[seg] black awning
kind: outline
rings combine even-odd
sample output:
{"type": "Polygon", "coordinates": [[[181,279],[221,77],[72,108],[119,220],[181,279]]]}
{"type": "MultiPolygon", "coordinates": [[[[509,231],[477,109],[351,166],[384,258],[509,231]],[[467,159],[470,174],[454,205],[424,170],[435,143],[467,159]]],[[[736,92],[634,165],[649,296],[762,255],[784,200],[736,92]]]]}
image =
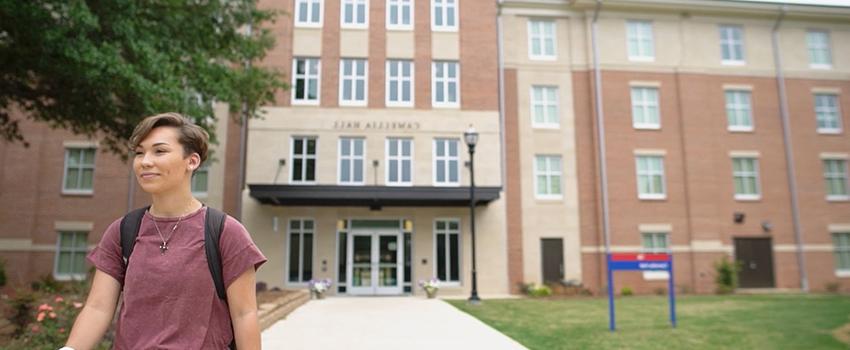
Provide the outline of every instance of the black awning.
{"type": "MultiPolygon", "coordinates": [[[[263,204],[283,206],[361,206],[376,209],[383,207],[407,207],[468,206],[470,201],[469,187],[404,187],[370,186],[303,185],[249,184],[250,196],[263,204]]],[[[476,205],[486,204],[498,198],[502,187],[475,187],[476,205]]]]}

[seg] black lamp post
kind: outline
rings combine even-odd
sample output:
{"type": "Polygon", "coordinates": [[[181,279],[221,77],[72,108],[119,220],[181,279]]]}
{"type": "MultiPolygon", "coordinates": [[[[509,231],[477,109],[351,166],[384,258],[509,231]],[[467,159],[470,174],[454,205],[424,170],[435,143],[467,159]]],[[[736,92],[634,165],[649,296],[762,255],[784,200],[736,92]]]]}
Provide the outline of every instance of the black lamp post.
{"type": "Polygon", "coordinates": [[[480,304],[480,299],[477,290],[476,257],[475,212],[475,190],[473,157],[479,134],[475,130],[471,125],[470,127],[464,134],[464,140],[468,147],[469,156],[470,182],[470,223],[472,243],[472,287],[471,294],[468,300],[470,304],[480,304]]]}

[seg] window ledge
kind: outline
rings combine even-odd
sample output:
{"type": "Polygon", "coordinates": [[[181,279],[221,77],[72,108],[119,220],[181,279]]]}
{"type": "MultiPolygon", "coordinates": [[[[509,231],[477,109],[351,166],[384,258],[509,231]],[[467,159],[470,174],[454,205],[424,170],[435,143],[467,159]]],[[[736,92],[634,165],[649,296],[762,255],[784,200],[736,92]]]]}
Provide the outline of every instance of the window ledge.
{"type": "Polygon", "coordinates": [[[753,133],[755,128],[751,127],[737,127],[731,126],[727,128],[728,131],[734,133],[753,133]]]}
{"type": "Polygon", "coordinates": [[[535,199],[539,201],[550,202],[559,202],[563,200],[563,196],[561,195],[535,195],[535,199]]]}
{"type": "Polygon", "coordinates": [[[827,197],[826,195],[826,200],[830,202],[850,202],[850,196],[844,195],[828,195],[827,197]]]}
{"type": "Polygon", "coordinates": [[[458,27],[456,26],[436,26],[432,25],[432,32],[450,32],[448,33],[454,32],[458,32],[458,27]]]}
{"type": "Polygon", "coordinates": [[[633,62],[655,62],[655,57],[653,56],[630,56],[628,59],[633,62]]]}
{"type": "Polygon", "coordinates": [[[746,61],[740,60],[722,60],[721,63],[722,65],[729,66],[742,66],[746,65],[746,61]]]}
{"type": "Polygon", "coordinates": [[[557,56],[538,56],[530,55],[529,58],[530,60],[541,61],[555,61],[557,60],[557,56]]]}
{"type": "Polygon", "coordinates": [[[667,199],[666,195],[640,195],[637,197],[641,200],[652,201],[662,201],[667,199]]]}
{"type": "Polygon", "coordinates": [[[389,31],[413,31],[413,26],[411,25],[391,25],[388,24],[385,28],[389,31]]]}
{"type": "Polygon", "coordinates": [[[735,195],[734,199],[738,201],[759,201],[761,200],[761,196],[759,195],[735,195]]]}
{"type": "Polygon", "coordinates": [[[836,270],[835,273],[836,277],[840,277],[845,278],[850,277],[850,270],[836,270]]]}
{"type": "Polygon", "coordinates": [[[341,24],[340,28],[346,30],[368,30],[368,24],[341,24]]]}
{"type": "Polygon", "coordinates": [[[319,100],[298,100],[293,98],[291,101],[291,105],[296,106],[319,106],[320,104],[319,100]]]}
{"type": "Polygon", "coordinates": [[[339,101],[339,106],[344,107],[367,107],[368,103],[367,101],[346,101],[343,100],[339,101]]]}
{"type": "Polygon", "coordinates": [[[831,64],[810,64],[809,67],[810,69],[823,70],[830,70],[833,68],[831,64]]]}
{"type": "Polygon", "coordinates": [[[84,274],[58,274],[54,273],[53,276],[55,280],[60,281],[85,281],[88,275],[84,274]]]}
{"type": "Polygon", "coordinates": [[[833,135],[837,135],[842,133],[842,129],[817,129],[817,132],[820,134],[833,135]]]}
{"type": "Polygon", "coordinates": [[[432,102],[432,106],[433,108],[442,109],[459,109],[460,107],[460,103],[448,103],[432,102]]]}
{"type": "Polygon", "coordinates": [[[292,185],[315,185],[318,183],[315,181],[290,181],[289,183],[292,185]]]}
{"type": "Polygon", "coordinates": [[[295,29],[296,28],[322,28],[322,23],[302,22],[297,22],[297,20],[294,24],[295,29]]]}
{"type": "Polygon", "coordinates": [[[414,104],[411,102],[387,102],[389,101],[385,102],[385,107],[390,108],[413,108],[414,104]]]}
{"type": "Polygon", "coordinates": [[[61,195],[70,196],[77,196],[84,197],[93,196],[93,190],[63,190],[61,195]]]}
{"type": "Polygon", "coordinates": [[[538,124],[532,123],[532,128],[534,129],[547,130],[559,130],[560,128],[560,124],[538,124]]]}
{"type": "Polygon", "coordinates": [[[648,124],[633,124],[633,128],[637,130],[661,130],[661,126],[660,125],[648,124]]]}

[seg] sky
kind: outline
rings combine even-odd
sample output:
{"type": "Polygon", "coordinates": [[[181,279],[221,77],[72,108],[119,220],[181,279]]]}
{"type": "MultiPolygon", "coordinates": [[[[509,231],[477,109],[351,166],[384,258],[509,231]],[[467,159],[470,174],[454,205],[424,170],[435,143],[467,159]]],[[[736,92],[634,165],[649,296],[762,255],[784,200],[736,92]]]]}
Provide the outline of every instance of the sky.
{"type": "Polygon", "coordinates": [[[738,0],[741,1],[755,2],[772,3],[780,3],[797,4],[820,5],[845,6],[850,6],[850,0],[783,0],[779,1],[775,0],[738,0]]]}

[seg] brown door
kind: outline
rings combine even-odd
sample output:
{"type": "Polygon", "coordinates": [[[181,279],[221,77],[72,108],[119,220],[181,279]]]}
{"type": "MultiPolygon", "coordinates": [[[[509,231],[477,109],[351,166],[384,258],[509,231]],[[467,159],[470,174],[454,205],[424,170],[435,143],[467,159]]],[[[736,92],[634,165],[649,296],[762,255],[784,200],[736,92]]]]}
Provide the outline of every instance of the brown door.
{"type": "Polygon", "coordinates": [[[553,239],[541,239],[542,249],[542,259],[543,277],[544,283],[549,282],[559,283],[563,280],[564,274],[563,251],[563,240],[559,238],[553,239]]]}
{"type": "Polygon", "coordinates": [[[775,288],[773,264],[772,245],[770,238],[735,238],[735,260],[739,262],[741,269],[739,273],[739,286],[742,288],[775,288]]]}

